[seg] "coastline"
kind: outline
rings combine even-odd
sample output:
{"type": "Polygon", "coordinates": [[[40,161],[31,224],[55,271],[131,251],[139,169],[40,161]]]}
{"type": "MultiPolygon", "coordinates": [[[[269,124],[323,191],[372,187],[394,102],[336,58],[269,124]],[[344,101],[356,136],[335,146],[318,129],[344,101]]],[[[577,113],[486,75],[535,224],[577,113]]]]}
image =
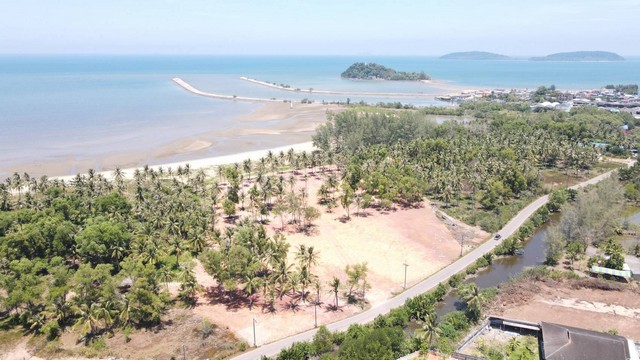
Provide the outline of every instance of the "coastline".
{"type": "Polygon", "coordinates": [[[268,102],[253,111],[233,117],[234,126],[230,128],[203,127],[197,134],[185,137],[177,137],[159,146],[150,146],[146,148],[116,151],[107,148],[103,153],[89,157],[82,157],[82,154],[71,154],[63,158],[45,159],[21,163],[1,168],[0,173],[4,172],[3,178],[17,172],[21,174],[25,172],[34,177],[46,175],[51,179],[70,180],[78,173],[85,174],[90,168],[109,178],[115,168],[126,169],[127,176],[131,177],[136,169],[141,169],[146,165],[153,169],[183,166],[189,163],[191,167],[206,170],[221,164],[240,162],[248,158],[260,158],[268,151],[285,151],[293,147],[295,151],[312,150],[311,139],[317,126],[326,122],[327,113],[340,111],[345,108],[339,105],[307,104],[296,104],[292,107],[290,103],[278,102],[268,102]]]}
{"type": "MultiPolygon", "coordinates": [[[[308,142],[286,145],[268,149],[253,150],[226,155],[217,156],[206,158],[147,166],[150,169],[157,170],[160,168],[166,169],[170,168],[174,170],[179,167],[183,167],[188,164],[191,170],[204,170],[205,172],[214,170],[218,166],[239,163],[247,159],[256,160],[266,156],[269,151],[274,153],[285,152],[292,148],[297,152],[307,151],[308,152],[314,150],[313,142],[308,142]]],[[[134,167],[121,169],[125,179],[132,179],[136,170],[143,170],[145,166],[140,167],[134,167]]],[[[54,176],[49,178],[51,180],[71,181],[77,175],[54,176]]],[[[113,180],[113,170],[107,170],[95,173],[103,176],[109,180],[113,180]]]]}

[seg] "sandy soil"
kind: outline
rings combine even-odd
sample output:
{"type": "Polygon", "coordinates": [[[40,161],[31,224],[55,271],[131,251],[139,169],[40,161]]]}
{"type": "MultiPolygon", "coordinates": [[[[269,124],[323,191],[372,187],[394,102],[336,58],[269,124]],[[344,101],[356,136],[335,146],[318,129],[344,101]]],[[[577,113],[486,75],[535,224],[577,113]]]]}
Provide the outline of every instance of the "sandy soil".
{"type": "Polygon", "coordinates": [[[617,330],[620,335],[636,340],[640,340],[640,313],[639,290],[632,285],[626,285],[623,291],[608,291],[589,289],[575,289],[570,286],[570,282],[559,283],[548,281],[523,284],[507,294],[501,295],[490,313],[510,318],[534,322],[546,321],[598,331],[617,330]]]}
{"type": "MultiPolygon", "coordinates": [[[[429,276],[458,257],[460,249],[452,231],[466,226],[462,224],[452,228],[442,222],[429,205],[407,209],[398,208],[390,211],[370,209],[357,215],[355,204],[351,209],[351,220],[346,220],[344,211],[341,207],[327,213],[326,208],[317,205],[317,191],[323,180],[310,175],[307,185],[310,203],[322,210],[321,218],[315,222],[315,228],[308,234],[297,232],[293,225],[286,225],[284,232],[291,246],[289,256],[290,263],[294,263],[295,251],[300,244],[313,247],[319,254],[319,261],[312,272],[320,277],[323,287],[319,296],[323,304],[317,308],[318,325],[330,323],[349,316],[362,310],[359,306],[350,305],[344,306],[347,300],[340,298],[340,311],[330,311],[327,306],[333,303],[333,295],[326,284],[334,276],[339,277],[344,285],[347,280],[344,269],[348,265],[366,262],[369,269],[367,281],[371,286],[365,296],[371,306],[375,306],[402,290],[404,278],[404,263],[408,264],[406,285],[410,286],[429,276]]],[[[256,344],[261,345],[312,328],[314,324],[314,305],[301,303],[294,311],[286,308],[292,299],[286,297],[276,305],[276,313],[263,312],[260,300],[252,311],[246,306],[230,306],[203,296],[193,311],[197,314],[229,327],[236,335],[253,345],[252,318],[256,319],[256,344]]],[[[195,266],[197,277],[201,284],[213,284],[214,280],[199,266],[195,266]]],[[[281,220],[273,218],[267,230],[272,234],[281,231],[281,220]]],[[[489,235],[475,228],[468,228],[476,236],[472,243],[478,243],[489,235]]],[[[304,181],[299,180],[295,186],[299,189],[304,187],[304,181]]]]}

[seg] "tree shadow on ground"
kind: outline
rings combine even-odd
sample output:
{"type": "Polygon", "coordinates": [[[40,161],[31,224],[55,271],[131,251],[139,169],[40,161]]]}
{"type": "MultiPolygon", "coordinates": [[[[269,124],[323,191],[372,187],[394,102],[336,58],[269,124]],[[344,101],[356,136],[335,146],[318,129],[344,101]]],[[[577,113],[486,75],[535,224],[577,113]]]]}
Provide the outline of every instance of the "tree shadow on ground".
{"type": "Polygon", "coordinates": [[[209,287],[206,289],[205,296],[209,304],[213,305],[222,304],[226,306],[227,310],[236,311],[244,307],[248,307],[250,302],[249,300],[241,290],[227,291],[223,288],[219,286],[214,287],[209,287]]]}
{"type": "Polygon", "coordinates": [[[332,305],[327,305],[325,308],[325,312],[334,312],[338,311],[343,312],[343,310],[344,306],[335,306],[335,304],[330,304],[332,305]]]}

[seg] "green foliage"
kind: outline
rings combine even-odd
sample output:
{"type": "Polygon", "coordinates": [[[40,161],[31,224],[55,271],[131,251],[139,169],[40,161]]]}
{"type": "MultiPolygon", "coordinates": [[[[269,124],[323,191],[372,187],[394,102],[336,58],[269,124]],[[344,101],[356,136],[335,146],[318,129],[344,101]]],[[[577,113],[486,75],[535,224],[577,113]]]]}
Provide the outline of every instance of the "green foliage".
{"type": "Polygon", "coordinates": [[[325,327],[327,326],[322,325],[318,329],[312,340],[311,345],[313,350],[313,354],[317,356],[332,351],[333,347],[333,337],[330,331],[325,327]]]}
{"type": "Polygon", "coordinates": [[[306,342],[296,342],[289,348],[285,349],[280,352],[276,358],[278,360],[304,360],[309,359],[313,351],[313,350],[310,344],[306,342]]]}
{"type": "Polygon", "coordinates": [[[550,212],[555,212],[559,211],[561,206],[566,203],[566,202],[575,198],[575,190],[571,190],[567,188],[561,188],[553,191],[549,196],[549,201],[546,206],[550,212]]]}
{"type": "Polygon", "coordinates": [[[374,63],[368,63],[356,62],[344,71],[341,75],[342,78],[360,79],[369,80],[374,79],[414,81],[421,80],[427,80],[431,78],[423,72],[418,73],[412,72],[399,72],[393,69],[374,63]]]}
{"type": "Polygon", "coordinates": [[[574,242],[580,243],[580,248],[572,247],[573,257],[583,252],[590,245],[597,244],[613,235],[619,226],[618,216],[622,206],[623,193],[620,181],[614,178],[610,178],[602,181],[585,192],[577,194],[575,201],[563,207],[562,216],[558,224],[549,227],[545,240],[546,244],[546,250],[547,264],[557,264],[568,245],[574,242]]]}
{"type": "Polygon", "coordinates": [[[479,342],[477,349],[481,356],[487,359],[497,360],[506,359],[531,360],[538,359],[538,342],[536,337],[530,336],[525,336],[521,337],[512,337],[506,344],[498,343],[479,342]]]}
{"type": "Polygon", "coordinates": [[[505,255],[514,256],[518,250],[523,248],[520,240],[518,239],[516,235],[503,240],[494,250],[494,253],[499,256],[505,255]]]}
{"type": "Polygon", "coordinates": [[[464,279],[466,275],[465,273],[459,273],[454,275],[449,278],[448,283],[451,288],[456,288],[461,284],[464,279]]]}
{"type": "Polygon", "coordinates": [[[347,337],[340,348],[340,359],[359,359],[366,360],[371,359],[392,360],[404,355],[401,350],[404,342],[404,333],[401,328],[396,327],[394,328],[375,328],[365,332],[359,336],[351,337],[347,337]]]}
{"type": "Polygon", "coordinates": [[[474,274],[479,270],[483,268],[488,267],[490,264],[486,257],[483,256],[477,260],[471,265],[466,268],[465,272],[469,275],[474,274]]]}
{"type": "Polygon", "coordinates": [[[623,84],[615,85],[610,84],[605,86],[606,89],[610,89],[626,94],[633,95],[637,95],[638,93],[638,85],[636,84],[631,84],[621,85],[623,84]]]}

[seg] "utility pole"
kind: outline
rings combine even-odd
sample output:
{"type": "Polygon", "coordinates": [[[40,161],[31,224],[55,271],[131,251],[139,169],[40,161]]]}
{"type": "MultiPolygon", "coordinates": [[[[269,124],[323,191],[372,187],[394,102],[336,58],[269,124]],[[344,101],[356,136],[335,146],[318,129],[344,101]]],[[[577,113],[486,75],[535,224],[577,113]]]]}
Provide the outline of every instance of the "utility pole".
{"type": "Polygon", "coordinates": [[[253,346],[256,347],[257,347],[256,342],[256,324],[257,322],[254,316],[253,321],[253,346]]]}
{"type": "Polygon", "coordinates": [[[404,267],[404,282],[403,289],[406,289],[407,270],[408,265],[407,263],[403,263],[404,267]]]}

